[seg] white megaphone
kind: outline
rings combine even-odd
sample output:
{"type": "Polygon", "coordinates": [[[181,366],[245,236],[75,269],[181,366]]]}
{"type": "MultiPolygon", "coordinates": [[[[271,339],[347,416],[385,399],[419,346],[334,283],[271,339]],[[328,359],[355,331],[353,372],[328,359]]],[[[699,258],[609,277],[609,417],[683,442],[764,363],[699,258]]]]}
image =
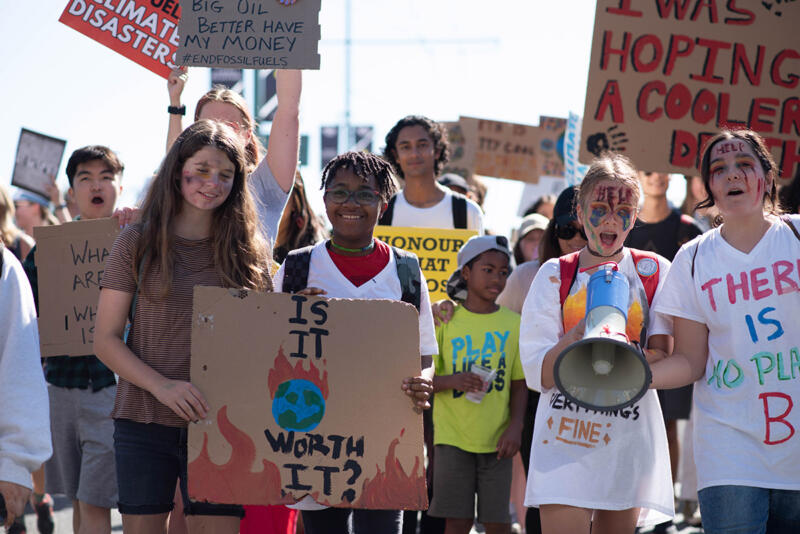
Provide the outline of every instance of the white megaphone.
{"type": "Polygon", "coordinates": [[[583,339],[567,347],[558,357],[554,365],[554,378],[556,386],[569,400],[582,407],[598,411],[618,410],[633,404],[646,393],[652,378],[649,366],[640,348],[630,342],[626,334],[627,310],[629,299],[629,283],[625,276],[618,272],[616,265],[608,266],[591,275],[587,289],[585,333],[583,339]]]}

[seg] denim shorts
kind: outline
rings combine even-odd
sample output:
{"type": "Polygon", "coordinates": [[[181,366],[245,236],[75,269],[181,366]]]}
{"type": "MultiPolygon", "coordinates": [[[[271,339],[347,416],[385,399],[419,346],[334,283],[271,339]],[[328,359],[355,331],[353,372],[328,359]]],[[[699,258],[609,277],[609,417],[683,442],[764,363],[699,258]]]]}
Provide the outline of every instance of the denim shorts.
{"type": "Polygon", "coordinates": [[[114,422],[114,444],[119,492],[118,510],[121,514],[140,515],[149,515],[167,513],[173,509],[176,484],[179,480],[185,514],[244,517],[244,508],[238,505],[218,504],[189,501],[187,487],[187,429],[155,424],[145,424],[117,418],[114,422]]]}
{"type": "Polygon", "coordinates": [[[800,533],[800,490],[784,490],[760,488],[747,486],[721,485],[708,487],[700,490],[698,495],[704,531],[707,534],[795,534],[800,533]]]}

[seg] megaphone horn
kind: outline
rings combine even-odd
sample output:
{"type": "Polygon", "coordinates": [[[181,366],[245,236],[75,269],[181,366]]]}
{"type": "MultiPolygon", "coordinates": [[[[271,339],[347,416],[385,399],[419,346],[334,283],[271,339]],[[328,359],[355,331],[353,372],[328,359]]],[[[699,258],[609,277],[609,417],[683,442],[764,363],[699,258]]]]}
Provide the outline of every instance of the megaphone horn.
{"type": "Polygon", "coordinates": [[[614,265],[598,271],[591,276],[587,287],[586,322],[584,337],[566,348],[558,357],[554,365],[554,378],[557,387],[569,400],[582,407],[597,411],[608,411],[622,409],[635,403],[647,392],[652,376],[644,355],[637,345],[631,344],[626,334],[627,312],[629,297],[629,282],[614,265]]]}

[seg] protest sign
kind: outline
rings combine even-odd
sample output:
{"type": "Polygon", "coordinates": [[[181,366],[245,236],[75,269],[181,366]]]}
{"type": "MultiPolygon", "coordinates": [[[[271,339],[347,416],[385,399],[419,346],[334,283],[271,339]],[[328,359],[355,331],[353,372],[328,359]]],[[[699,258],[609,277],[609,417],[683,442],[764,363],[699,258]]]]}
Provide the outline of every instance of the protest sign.
{"type": "Polygon", "coordinates": [[[107,0],[103,2],[95,0],[69,0],[68,4],[60,17],[59,21],[119,53],[160,76],[167,78],[171,70],[176,67],[175,60],[175,52],[178,47],[178,22],[181,16],[181,10],[177,0],[107,0]]]}
{"type": "Polygon", "coordinates": [[[199,286],[194,289],[191,380],[211,406],[208,420],[199,425],[190,425],[188,441],[188,490],[193,500],[256,505],[291,503],[308,495],[324,505],[374,509],[422,509],[427,508],[421,415],[414,412],[410,399],[401,389],[402,379],[420,374],[418,314],[412,305],[384,300],[338,300],[277,293],[268,294],[199,286]]]}
{"type": "Polygon", "coordinates": [[[570,112],[568,119],[566,130],[564,146],[564,164],[565,170],[564,174],[567,186],[577,185],[583,178],[588,170],[588,165],[579,164],[579,159],[581,132],[581,118],[577,114],[570,112]]]}
{"type": "Polygon", "coordinates": [[[320,63],[318,44],[321,34],[319,19],[321,0],[296,0],[292,2],[283,2],[275,0],[240,0],[236,2],[219,0],[181,0],[183,12],[180,22],[179,30],[181,38],[177,56],[180,65],[234,68],[261,69],[319,69],[320,63]]]}
{"type": "Polygon", "coordinates": [[[46,189],[53,181],[59,169],[67,141],[22,128],[20,133],[11,184],[37,193],[49,199],[50,195],[46,189]]]}
{"type": "Polygon", "coordinates": [[[638,168],[650,171],[696,174],[704,143],[722,128],[750,127],[765,138],[786,180],[792,178],[800,164],[800,32],[800,3],[726,1],[718,0],[598,0],[585,105],[580,160],[585,163],[604,150],[620,151],[630,157],[638,168]]]}
{"type": "Polygon", "coordinates": [[[468,180],[472,179],[475,162],[475,143],[468,143],[463,130],[459,122],[444,121],[439,123],[446,128],[450,154],[448,162],[443,169],[441,174],[452,173],[459,175],[468,180]]]}
{"type": "Polygon", "coordinates": [[[414,253],[418,256],[420,267],[426,279],[431,302],[447,298],[446,287],[448,279],[457,268],[457,253],[461,246],[471,237],[477,235],[477,231],[469,230],[406,227],[393,227],[380,225],[375,228],[374,234],[376,238],[392,246],[414,253]]]}
{"type": "Polygon", "coordinates": [[[39,328],[41,351],[43,357],[64,355],[77,356],[93,354],[94,323],[105,261],[119,232],[118,222],[111,218],[69,222],[56,226],[35,227],[34,232],[37,248],[35,257],[38,276],[39,302],[39,328]]]}
{"type": "Polygon", "coordinates": [[[566,122],[562,119],[555,119],[548,124],[548,128],[461,116],[459,120],[459,125],[467,145],[472,145],[475,152],[473,170],[475,174],[492,177],[509,179],[532,183],[537,183],[540,176],[547,175],[563,176],[563,157],[558,154],[559,138],[562,145],[566,122]]]}

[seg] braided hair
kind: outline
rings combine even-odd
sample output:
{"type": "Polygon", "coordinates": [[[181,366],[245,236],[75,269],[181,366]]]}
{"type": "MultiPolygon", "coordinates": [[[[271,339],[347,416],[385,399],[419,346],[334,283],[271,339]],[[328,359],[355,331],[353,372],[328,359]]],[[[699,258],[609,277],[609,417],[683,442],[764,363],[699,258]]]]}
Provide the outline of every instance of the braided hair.
{"type": "Polygon", "coordinates": [[[397,190],[397,185],[392,175],[390,164],[378,156],[370,153],[358,151],[352,151],[340,155],[331,160],[322,171],[322,178],[321,189],[325,190],[340,169],[349,169],[357,176],[366,182],[369,176],[374,176],[377,184],[380,198],[387,203],[397,190]]]}

